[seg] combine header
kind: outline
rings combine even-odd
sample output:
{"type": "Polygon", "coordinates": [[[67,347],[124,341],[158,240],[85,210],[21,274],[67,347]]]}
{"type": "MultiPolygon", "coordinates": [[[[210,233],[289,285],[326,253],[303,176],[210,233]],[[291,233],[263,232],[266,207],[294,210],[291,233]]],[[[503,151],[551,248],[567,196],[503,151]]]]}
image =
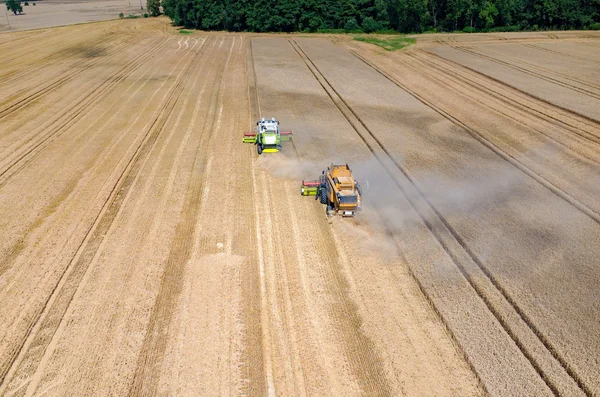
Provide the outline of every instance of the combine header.
{"type": "Polygon", "coordinates": [[[265,118],[261,118],[261,120],[256,123],[257,127],[253,131],[244,133],[243,142],[246,143],[252,143],[256,145],[258,154],[266,153],[277,152],[281,149],[281,142],[288,141],[292,138],[292,131],[280,131],[279,126],[279,121],[277,121],[273,118],[270,120],[265,120],[265,118]]]}
{"type": "Polygon", "coordinates": [[[302,181],[301,194],[305,196],[315,196],[315,199],[319,199],[322,204],[326,204],[328,216],[332,209],[343,216],[354,216],[360,209],[361,195],[362,193],[360,185],[354,180],[352,173],[348,165],[335,165],[331,164],[322,174],[318,180],[310,181],[302,181]]]}

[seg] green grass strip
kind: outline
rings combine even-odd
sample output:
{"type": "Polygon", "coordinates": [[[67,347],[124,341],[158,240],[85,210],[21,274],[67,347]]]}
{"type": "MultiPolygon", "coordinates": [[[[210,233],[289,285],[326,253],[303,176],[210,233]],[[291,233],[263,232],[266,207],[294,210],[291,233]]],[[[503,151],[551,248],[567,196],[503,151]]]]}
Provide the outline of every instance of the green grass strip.
{"type": "Polygon", "coordinates": [[[381,47],[388,51],[393,51],[401,49],[415,43],[417,41],[413,38],[409,38],[402,36],[397,36],[386,38],[375,37],[369,36],[355,36],[354,40],[370,43],[381,47]]]}

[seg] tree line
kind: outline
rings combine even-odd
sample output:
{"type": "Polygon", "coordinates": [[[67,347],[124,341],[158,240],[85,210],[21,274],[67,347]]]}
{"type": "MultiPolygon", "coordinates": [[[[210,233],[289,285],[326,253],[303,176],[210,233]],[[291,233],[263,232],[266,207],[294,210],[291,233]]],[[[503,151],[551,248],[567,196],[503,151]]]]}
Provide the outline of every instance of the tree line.
{"type": "Polygon", "coordinates": [[[161,4],[165,14],[171,18],[176,25],[195,29],[264,32],[323,31],[370,32],[390,30],[406,33],[432,31],[487,31],[502,30],[507,31],[549,29],[600,29],[600,0],[253,0],[162,0],[161,4]]]}

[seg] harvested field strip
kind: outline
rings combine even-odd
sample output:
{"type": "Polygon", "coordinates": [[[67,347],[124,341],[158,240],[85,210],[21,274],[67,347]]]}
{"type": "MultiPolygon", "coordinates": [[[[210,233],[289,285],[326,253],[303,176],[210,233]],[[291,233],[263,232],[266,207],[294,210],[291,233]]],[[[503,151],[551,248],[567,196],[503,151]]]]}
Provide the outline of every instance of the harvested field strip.
{"type": "MultiPolygon", "coordinates": [[[[413,52],[406,55],[419,60],[421,66],[425,65],[438,71],[452,76],[473,88],[489,94],[499,99],[507,105],[517,105],[523,108],[524,113],[533,114],[542,119],[560,126],[582,139],[577,142],[596,144],[600,145],[600,122],[590,120],[570,111],[564,109],[556,115],[557,107],[514,88],[501,83],[476,71],[465,68],[436,54],[419,52],[413,52]]],[[[550,137],[546,132],[538,131],[543,134],[550,137]]],[[[507,114],[502,113],[507,117],[513,117],[507,114]]]]}
{"type": "MultiPolygon", "coordinates": [[[[34,92],[29,94],[19,99],[17,94],[2,103],[5,107],[0,112],[0,119],[2,119],[14,112],[25,107],[31,103],[37,100],[53,90],[69,82],[70,80],[84,72],[109,58],[113,55],[117,54],[125,47],[126,43],[120,46],[117,46],[109,53],[100,57],[96,57],[94,60],[90,62],[86,59],[69,66],[76,69],[75,70],[67,73],[66,75],[60,76],[54,81],[51,82],[34,92]],[[14,99],[16,95],[17,99],[12,103],[9,102],[14,99]],[[82,65],[82,67],[77,66],[82,65]]],[[[163,39],[163,45],[167,40],[168,39],[163,39]]],[[[145,56],[148,54],[142,54],[140,58],[145,56]]]]}
{"type": "Polygon", "coordinates": [[[454,80],[462,81],[469,86],[470,93],[478,91],[488,94],[497,99],[501,103],[490,104],[485,101],[479,102],[486,105],[489,111],[497,113],[508,119],[512,120],[548,138],[566,149],[574,155],[581,157],[595,163],[600,163],[600,129],[596,129],[598,135],[592,133],[593,129],[589,129],[590,133],[579,129],[573,125],[564,122],[558,118],[536,110],[537,105],[532,98],[523,98],[522,102],[515,100],[510,96],[490,88],[491,84],[480,83],[461,76],[459,71],[453,69],[448,65],[440,66],[435,59],[420,53],[407,53],[405,57],[410,60],[405,65],[426,75],[432,80],[442,85],[459,91],[463,89],[462,84],[457,84],[454,80]],[[561,134],[557,136],[553,129],[548,127],[557,127],[559,131],[568,130],[570,134],[561,134]],[[514,116],[515,114],[533,121],[527,123],[514,116]],[[545,121],[549,123],[547,128],[544,124],[535,126],[545,121]],[[443,76],[438,76],[439,72],[443,76]]]}
{"type": "Polygon", "coordinates": [[[555,54],[570,58],[572,58],[587,62],[593,62],[594,60],[571,54],[564,53],[559,51],[553,50],[538,45],[525,43],[521,45],[538,50],[544,51],[553,54],[555,54]]]}
{"type": "Polygon", "coordinates": [[[489,60],[496,63],[506,66],[524,73],[575,91],[596,99],[600,99],[600,94],[599,94],[584,87],[594,87],[588,82],[580,82],[574,79],[561,76],[565,79],[580,83],[579,86],[567,83],[557,78],[554,78],[531,69],[517,65],[513,63],[501,60],[489,55],[484,54],[480,49],[475,49],[475,47],[470,47],[459,45],[449,45],[454,49],[489,60]]]}
{"type": "MultiPolygon", "coordinates": [[[[203,94],[208,91],[205,84],[198,94],[197,87],[202,81],[198,72],[211,64],[209,57],[203,57],[195,62],[186,77],[185,88],[178,97],[177,104],[171,112],[160,136],[150,152],[130,190],[129,196],[112,225],[81,286],[72,307],[64,316],[71,319],[83,299],[91,299],[86,294],[93,293],[106,266],[111,265],[102,259],[113,241],[127,239],[123,234],[134,234],[141,229],[147,233],[139,234],[128,243],[128,256],[121,260],[131,261],[132,266],[112,270],[111,276],[119,280],[121,298],[117,298],[117,305],[128,297],[127,289],[139,279],[139,271],[147,268],[146,263],[139,263],[140,253],[152,251],[154,245],[165,231],[165,214],[170,213],[174,229],[187,185],[181,186],[178,179],[188,180],[187,170],[189,154],[199,152],[193,129],[189,123],[188,115],[192,116],[192,121],[196,121],[200,103],[204,105],[203,94]],[[186,112],[189,103],[198,103],[193,112],[186,112]],[[196,102],[198,95],[203,99],[196,102]]],[[[100,344],[93,342],[95,349],[84,359],[86,371],[83,377],[93,383],[102,378],[103,374],[95,369],[95,363],[102,364],[107,357],[100,344]]],[[[133,350],[129,351],[127,377],[118,394],[124,396],[129,390],[142,340],[140,344],[133,350]]],[[[118,310],[111,310],[102,319],[108,324],[121,324],[126,327],[130,321],[118,310]]],[[[55,339],[57,345],[73,337],[69,322],[65,319],[65,324],[55,339]]],[[[46,356],[53,357],[60,356],[60,347],[56,347],[46,356]]],[[[142,328],[139,328],[142,339],[145,332],[148,318],[144,317],[142,328]]],[[[145,313],[150,313],[154,299],[145,303],[145,313]]],[[[39,370],[40,374],[53,371],[50,362],[48,366],[39,370]]],[[[162,274],[165,265],[161,262],[157,270],[162,274]]],[[[112,337],[104,334],[104,343],[112,337]]],[[[211,45],[208,50],[214,50],[217,46],[211,45]]],[[[155,285],[157,292],[160,284],[158,281],[155,285]]]]}
{"type": "MultiPolygon", "coordinates": [[[[260,206],[256,213],[260,213],[257,236],[263,235],[259,240],[259,261],[261,266],[262,295],[264,300],[263,322],[265,369],[267,371],[267,392],[278,394],[311,395],[332,389],[348,390],[344,395],[353,394],[361,390],[370,395],[392,395],[389,382],[379,353],[374,347],[373,341],[365,335],[361,325],[362,321],[357,305],[351,297],[345,269],[350,267],[325,218],[322,216],[322,209],[289,192],[296,192],[287,182],[274,182],[265,170],[253,167],[253,177],[260,206]],[[314,299],[306,278],[307,268],[318,276],[319,290],[314,299]],[[301,244],[294,230],[301,230],[311,236],[306,245],[310,252],[297,248],[301,244]],[[322,357],[318,353],[330,348],[342,357],[322,357]],[[329,360],[343,363],[343,368],[328,368],[329,360]],[[319,335],[324,326],[327,333],[324,337],[319,335]],[[309,226],[317,229],[314,232],[307,232],[309,226]],[[263,206],[272,210],[258,212],[263,206]],[[280,183],[285,183],[285,189],[278,189],[280,183]]],[[[258,110],[264,117],[276,108],[279,101],[268,93],[268,85],[252,106],[259,109],[259,101],[266,103],[267,110],[258,110]]],[[[285,41],[278,41],[277,45],[285,43],[286,53],[280,58],[303,66],[285,41]]],[[[261,69],[269,62],[265,60],[264,44],[261,43],[261,69]]],[[[290,160],[298,159],[296,150],[289,149],[290,160]]],[[[266,71],[262,71],[261,84],[265,84],[266,71]]],[[[257,162],[267,161],[270,158],[263,156],[257,162]]]]}
{"type": "Polygon", "coordinates": [[[564,365],[560,368],[559,362],[547,364],[550,354],[541,355],[531,336],[523,334],[522,325],[509,323],[506,319],[512,317],[511,321],[524,322],[554,356],[554,349],[546,345],[547,341],[528,319],[485,267],[469,248],[444,217],[429,201],[416,185],[405,169],[393,159],[382,144],[330,84],[299,46],[294,43],[301,57],[306,57],[305,62],[310,69],[314,68],[315,77],[319,80],[332,99],[370,149],[379,160],[420,215],[427,226],[452,258],[471,285],[488,306],[490,310],[538,372],[540,376],[556,394],[560,391],[572,394],[577,381],[579,387],[585,391],[576,374],[569,374],[575,382],[565,379],[566,373],[560,374],[564,371],[569,372],[569,368],[564,365]],[[480,281],[466,269],[469,265],[465,264],[465,260],[470,260],[454,250],[462,249],[491,283],[510,307],[497,308],[497,298],[490,297],[489,287],[479,285],[480,281]],[[424,202],[435,214],[435,219],[424,214],[430,211],[423,207],[424,202]],[[411,198],[414,194],[408,193],[407,189],[416,190],[420,198],[416,200],[411,198]],[[451,248],[452,244],[447,240],[454,240],[461,248],[451,248]],[[409,187],[400,181],[405,178],[413,186],[409,187]],[[518,316],[507,314],[512,308],[518,316]],[[397,174],[392,168],[399,170],[404,177],[397,174]],[[521,339],[530,342],[526,346],[521,339]],[[373,139],[374,143],[368,144],[369,140],[373,139]],[[442,233],[450,233],[445,238],[442,233]],[[347,107],[347,111],[342,110],[347,107]]]}
{"type": "MultiPolygon", "coordinates": [[[[444,217],[429,201],[423,193],[419,191],[420,196],[435,213],[452,236],[460,245],[503,298],[518,315],[519,319],[524,322],[531,331],[544,346],[547,352],[559,363],[561,368],[557,368],[556,364],[550,362],[544,357],[545,353],[540,352],[536,347],[524,345],[523,340],[534,343],[528,336],[518,337],[521,332],[516,330],[514,324],[507,323],[506,318],[512,316],[506,316],[487,295],[484,288],[476,284],[480,281],[471,276],[464,267],[464,262],[454,259],[457,265],[474,288],[525,355],[532,363],[542,378],[553,391],[558,394],[573,394],[573,389],[559,372],[565,371],[569,376],[586,395],[593,395],[592,391],[574,371],[565,359],[559,355],[551,343],[520,308],[516,302],[499,283],[491,272],[482,263],[456,232],[444,217]]],[[[354,55],[389,80],[446,118],[459,125],[487,147],[502,158],[520,169],[514,162],[501,151],[496,149],[477,133],[473,134],[472,130],[453,117],[410,90],[401,83],[355,52],[351,51],[354,55]]],[[[576,207],[581,210],[577,205],[548,187],[545,183],[541,184],[576,207]]],[[[437,237],[436,229],[427,220],[423,219],[433,233],[437,237]]],[[[403,169],[403,173],[415,188],[419,190],[409,176],[403,169]]],[[[452,258],[457,258],[456,254],[449,252],[452,258]]],[[[402,169],[401,165],[395,164],[398,168],[402,169]]],[[[531,176],[530,171],[525,173],[531,176]]],[[[440,244],[445,245],[440,239],[440,244]]],[[[598,222],[597,218],[591,218],[598,222]]],[[[385,151],[383,145],[381,150],[385,151]]],[[[538,178],[533,178],[539,182],[538,178]]]]}
{"type": "MultiPolygon", "coordinates": [[[[35,348],[35,346],[42,345],[47,346],[48,340],[43,344],[44,338],[51,336],[54,338],[53,334],[49,334],[48,330],[52,330],[54,332],[62,320],[62,317],[66,308],[60,306],[57,308],[53,308],[54,314],[51,319],[47,320],[42,328],[43,332],[38,335],[38,340],[33,343],[34,348],[30,350],[25,358],[29,361],[29,363],[25,362],[19,369],[24,369],[20,372],[31,370],[35,371],[41,356],[39,356],[40,351],[35,348]],[[31,360],[36,360],[32,365],[31,360]]],[[[61,294],[67,296],[72,296],[73,290],[78,289],[77,284],[71,283],[62,288],[61,294]]],[[[21,379],[26,379],[33,374],[25,372],[25,375],[21,374],[21,379]]],[[[42,350],[41,354],[44,354],[44,350],[42,350]]],[[[147,159],[143,162],[146,163],[147,159]]]]}
{"type": "MultiPolygon", "coordinates": [[[[440,234],[451,232],[445,225],[440,225],[439,220],[445,221],[437,212],[435,214],[425,215],[435,209],[429,204],[424,208],[424,198],[406,172],[390,155],[384,147],[338,93],[301,48],[295,43],[294,47],[333,102],[346,119],[380,163],[415,209],[428,229],[438,240],[441,245],[446,251],[463,274],[466,279],[477,292],[500,323],[506,330],[506,324],[503,320],[504,316],[500,316],[485,293],[480,292],[482,288],[474,284],[472,280],[481,278],[471,274],[462,266],[456,254],[450,247],[452,240],[459,242],[456,235],[446,236],[440,234]],[[418,195],[422,196],[420,200],[410,199],[418,195]]],[[[425,291],[417,277],[416,280],[421,289],[425,291]]],[[[475,373],[480,374],[477,367],[473,367],[475,373]]],[[[515,340],[513,334],[509,331],[509,335],[515,340]]],[[[521,344],[517,344],[524,354],[521,344]]],[[[534,365],[536,371],[540,372],[539,368],[534,365]]],[[[393,235],[392,230],[387,231],[393,235]]],[[[467,357],[468,363],[472,362],[467,357]]],[[[435,307],[433,301],[431,306],[435,307]]]]}
{"type": "MultiPolygon", "coordinates": [[[[338,329],[342,331],[340,336],[346,348],[346,354],[351,370],[358,382],[360,388],[366,395],[388,396],[392,395],[391,387],[384,373],[381,357],[376,353],[371,340],[365,336],[361,329],[362,320],[359,314],[357,304],[349,296],[349,282],[341,269],[348,266],[348,259],[340,248],[342,243],[337,241],[327,222],[321,221],[318,224],[320,237],[319,242],[326,247],[322,251],[327,253],[326,260],[327,266],[325,267],[326,277],[329,281],[329,288],[337,302],[333,317],[338,329]]],[[[306,60],[302,56],[303,52],[299,45],[293,40],[287,40],[306,64],[306,60]]],[[[294,155],[298,156],[297,150],[294,155]]]]}
{"type": "Polygon", "coordinates": [[[574,198],[567,192],[548,181],[540,175],[526,166],[518,159],[504,152],[503,150],[476,131],[467,126],[448,113],[438,108],[415,93],[407,89],[404,85],[375,66],[352,50],[352,53],[364,62],[375,69],[388,79],[396,84],[404,90],[410,93],[422,102],[433,109],[445,118],[458,125],[469,133],[473,137],[506,161],[514,166],[535,180],[550,191],[564,200],[579,210],[600,225],[600,214],[574,198]]]}
{"type": "MultiPolygon", "coordinates": [[[[178,76],[178,80],[166,101],[159,110],[155,118],[151,121],[143,139],[115,184],[109,197],[102,208],[81,244],[76,255],[63,273],[61,278],[37,316],[30,325],[23,341],[14,347],[13,351],[7,359],[0,367],[0,393],[6,388],[9,379],[16,370],[24,352],[23,347],[31,344],[38,334],[33,332],[43,329],[42,322],[50,322],[56,330],[74,295],[88,267],[94,258],[107,232],[128,195],[128,191],[131,187],[148,155],[155,143],[175,105],[186,80],[185,76],[201,52],[197,52],[195,56],[189,59],[185,70],[178,76]]],[[[46,347],[51,341],[46,338],[46,347]]]]}
{"type": "Polygon", "coordinates": [[[8,180],[23,169],[25,167],[63,132],[71,126],[84,115],[87,110],[104,98],[117,87],[119,83],[126,79],[128,75],[139,67],[149,58],[156,54],[159,50],[165,46],[168,40],[166,39],[154,46],[150,51],[143,53],[123,67],[119,73],[101,83],[90,92],[79,102],[59,116],[55,120],[48,129],[32,135],[31,141],[26,141],[20,149],[13,152],[11,156],[0,161],[0,188],[6,184],[8,180]]]}
{"type": "MultiPolygon", "coordinates": [[[[22,245],[17,245],[11,249],[11,253],[0,262],[0,274],[2,274],[11,264],[20,252],[22,245]]],[[[98,120],[102,120],[102,126],[98,128],[103,127],[113,120],[114,118],[118,116],[118,112],[111,112],[108,110],[104,113],[99,115],[98,120]]],[[[96,155],[95,159],[105,155],[105,153],[113,150],[127,134],[123,134],[120,139],[104,151],[99,151],[96,155]]],[[[142,75],[136,83],[143,80],[143,83],[137,86],[136,90],[131,94],[130,100],[138,93],[141,91],[144,86],[148,83],[147,79],[142,79],[147,75],[142,75]]],[[[25,235],[26,236],[32,232],[40,223],[36,222],[25,235]]],[[[57,200],[55,204],[51,204],[50,207],[53,208],[53,212],[58,210],[59,205],[57,200]]],[[[148,74],[156,72],[156,68],[147,72],[148,74]]],[[[84,135],[86,131],[83,131],[77,135],[80,137],[84,135]]],[[[127,102],[120,105],[127,106],[127,102]]],[[[59,196],[63,197],[64,195],[59,196]]]]}
{"type": "MultiPolygon", "coordinates": [[[[467,48],[471,50],[482,54],[486,54],[495,60],[499,60],[513,65],[520,66],[536,73],[541,72],[540,74],[549,77],[554,76],[558,79],[563,79],[582,85],[582,89],[593,88],[600,91],[600,86],[593,80],[587,80],[567,74],[562,71],[552,70],[539,63],[516,58],[509,58],[507,59],[505,55],[498,51],[494,51],[494,48],[498,50],[502,48],[502,46],[498,47],[482,46],[468,46],[467,48]]],[[[600,94],[597,90],[595,93],[600,94]]],[[[523,44],[519,43],[519,47],[523,44]]],[[[584,60],[589,63],[589,60],[584,60]]],[[[575,57],[568,57],[571,59],[575,57]]]]}
{"type": "Polygon", "coordinates": [[[217,116],[217,109],[223,74],[228,66],[234,46],[232,44],[228,57],[218,68],[218,74],[214,81],[209,107],[203,128],[197,157],[194,162],[194,170],[190,182],[190,187],[186,195],[184,208],[181,214],[181,219],[176,228],[173,244],[168,257],[157,298],[152,309],[149,325],[138,360],[132,385],[129,391],[129,396],[137,396],[156,395],[162,360],[165,352],[168,334],[166,324],[171,324],[173,313],[172,309],[182,289],[182,278],[184,266],[189,259],[194,242],[196,221],[200,208],[198,204],[207,176],[204,172],[207,159],[206,154],[202,149],[210,138],[213,131],[217,116]]]}

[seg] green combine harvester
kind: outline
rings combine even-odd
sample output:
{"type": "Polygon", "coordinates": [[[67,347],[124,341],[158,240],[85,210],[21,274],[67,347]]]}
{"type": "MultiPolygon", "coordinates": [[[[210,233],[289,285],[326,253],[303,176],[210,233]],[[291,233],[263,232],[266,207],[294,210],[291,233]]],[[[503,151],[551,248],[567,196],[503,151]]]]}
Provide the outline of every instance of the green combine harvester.
{"type": "Polygon", "coordinates": [[[278,152],[281,148],[281,142],[290,141],[292,138],[292,131],[280,131],[279,126],[279,122],[272,118],[269,121],[262,117],[261,120],[256,123],[257,126],[254,131],[244,133],[243,142],[246,143],[252,143],[256,145],[258,154],[278,152]]]}

